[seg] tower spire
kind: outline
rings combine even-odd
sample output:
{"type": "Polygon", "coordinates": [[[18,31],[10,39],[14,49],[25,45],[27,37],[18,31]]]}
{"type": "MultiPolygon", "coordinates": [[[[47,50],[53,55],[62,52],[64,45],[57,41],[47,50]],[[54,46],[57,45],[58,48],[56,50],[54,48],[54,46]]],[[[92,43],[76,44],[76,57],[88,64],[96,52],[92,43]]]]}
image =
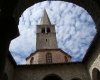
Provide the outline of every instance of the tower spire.
{"type": "Polygon", "coordinates": [[[44,10],[40,23],[40,25],[51,25],[50,19],[49,18],[45,9],[44,10]]]}

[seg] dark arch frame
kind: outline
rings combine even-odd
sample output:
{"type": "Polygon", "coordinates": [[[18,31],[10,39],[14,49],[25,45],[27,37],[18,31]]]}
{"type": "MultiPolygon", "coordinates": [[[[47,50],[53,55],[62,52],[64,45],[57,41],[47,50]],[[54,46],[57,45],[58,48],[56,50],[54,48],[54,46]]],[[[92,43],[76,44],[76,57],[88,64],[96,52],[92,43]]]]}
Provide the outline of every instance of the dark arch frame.
{"type": "MultiPolygon", "coordinates": [[[[18,25],[19,18],[25,9],[35,4],[36,3],[43,1],[45,0],[28,0],[28,3],[27,0],[9,0],[3,1],[5,0],[0,0],[0,14],[2,18],[0,18],[0,22],[2,22],[3,24],[0,23],[0,26],[2,26],[1,30],[0,28],[1,36],[0,34],[1,41],[0,39],[1,44],[0,42],[1,46],[0,44],[1,48],[0,51],[2,56],[1,56],[0,60],[2,64],[0,70],[0,78],[2,77],[4,70],[6,59],[7,55],[10,42],[10,41],[18,36],[19,36],[18,25]],[[5,30],[7,34],[4,34],[4,32],[5,30]],[[3,39],[2,37],[3,35],[3,39]]],[[[99,4],[98,0],[62,0],[64,1],[71,2],[77,4],[77,5],[82,7],[86,10],[87,10],[90,15],[91,15],[93,19],[96,24],[97,33],[95,38],[91,45],[93,47],[95,45],[97,45],[97,43],[94,44],[94,42],[98,42],[96,41],[100,42],[100,10],[99,12],[100,8],[100,2],[99,4]]],[[[87,55],[84,57],[89,56],[91,55],[87,54],[85,54],[87,55]]],[[[83,59],[83,62],[87,60],[87,57],[84,61],[83,59]]],[[[88,49],[87,53],[90,51],[88,49]]]]}
{"type": "MultiPolygon", "coordinates": [[[[61,0],[67,2],[71,2],[81,7],[82,7],[90,14],[94,21],[96,23],[98,19],[97,19],[100,15],[99,13],[100,13],[98,10],[99,10],[99,8],[97,4],[96,5],[95,1],[89,0],[88,1],[82,0],[61,0]],[[93,11],[95,8],[95,12],[93,11]],[[98,17],[96,17],[97,15],[98,17]],[[89,4],[89,5],[88,6],[88,4],[89,4]],[[91,6],[92,6],[92,7],[91,8],[91,6]]],[[[14,13],[16,17],[17,15],[17,19],[16,19],[18,22],[19,18],[24,11],[24,10],[33,5],[36,3],[41,2],[46,0],[40,0],[36,1],[30,0],[29,1],[27,5],[27,0],[24,0],[24,3],[23,2],[23,0],[19,0],[18,5],[16,7],[14,13]],[[21,6],[23,3],[25,6],[21,6]]]]}
{"type": "Polygon", "coordinates": [[[59,75],[55,74],[49,74],[45,75],[42,79],[43,80],[48,77],[50,76],[54,76],[60,79],[61,80],[63,80],[59,75]]]}
{"type": "Polygon", "coordinates": [[[100,80],[100,71],[96,68],[95,67],[92,71],[92,76],[93,80],[100,80]]]}

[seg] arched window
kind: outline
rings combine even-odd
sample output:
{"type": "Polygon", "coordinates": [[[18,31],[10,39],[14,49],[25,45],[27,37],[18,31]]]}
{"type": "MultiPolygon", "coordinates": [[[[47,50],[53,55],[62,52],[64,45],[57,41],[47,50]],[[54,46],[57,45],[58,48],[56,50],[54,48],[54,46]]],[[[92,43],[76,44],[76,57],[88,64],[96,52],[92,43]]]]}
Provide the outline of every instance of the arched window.
{"type": "Polygon", "coordinates": [[[3,78],[2,80],[8,80],[8,77],[6,73],[4,71],[3,78]]]}
{"type": "Polygon", "coordinates": [[[45,33],[45,28],[42,28],[41,32],[44,33],[45,33]]]}
{"type": "Polygon", "coordinates": [[[68,60],[66,56],[63,58],[65,58],[65,62],[68,62],[68,60]]]}
{"type": "Polygon", "coordinates": [[[47,53],[46,56],[46,63],[48,64],[52,63],[52,54],[51,53],[47,53]]]}
{"type": "Polygon", "coordinates": [[[50,28],[48,26],[47,31],[47,33],[50,33],[50,28]]]}
{"type": "Polygon", "coordinates": [[[30,64],[33,64],[34,58],[33,56],[30,60],[30,64]]]}

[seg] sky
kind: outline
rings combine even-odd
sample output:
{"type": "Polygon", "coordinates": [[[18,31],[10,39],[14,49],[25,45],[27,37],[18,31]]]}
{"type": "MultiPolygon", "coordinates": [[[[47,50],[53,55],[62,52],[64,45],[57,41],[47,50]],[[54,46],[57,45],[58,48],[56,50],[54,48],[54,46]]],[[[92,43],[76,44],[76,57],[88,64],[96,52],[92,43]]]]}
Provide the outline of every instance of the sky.
{"type": "Polygon", "coordinates": [[[43,2],[37,3],[30,7],[25,10],[19,19],[19,23],[18,28],[19,28],[20,36],[19,36],[11,41],[9,49],[17,64],[26,64],[26,57],[27,57],[33,52],[36,50],[36,24],[37,26],[40,22],[44,10],[45,8],[50,19],[51,23],[55,25],[56,33],[57,43],[58,47],[73,57],[72,58],[71,60],[74,62],[75,61],[82,61],[83,58],[90,44],[96,33],[95,24],[92,18],[86,10],[81,7],[77,6],[76,4],[60,1],[45,1],[43,2]]]}

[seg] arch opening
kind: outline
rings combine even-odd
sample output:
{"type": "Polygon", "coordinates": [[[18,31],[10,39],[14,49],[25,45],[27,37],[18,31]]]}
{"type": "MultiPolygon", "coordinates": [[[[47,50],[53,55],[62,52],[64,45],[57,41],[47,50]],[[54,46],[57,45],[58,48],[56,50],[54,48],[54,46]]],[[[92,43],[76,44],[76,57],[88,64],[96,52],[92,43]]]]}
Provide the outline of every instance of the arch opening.
{"type": "Polygon", "coordinates": [[[94,68],[92,72],[92,74],[93,80],[100,80],[100,71],[96,68],[94,68]]]}
{"type": "Polygon", "coordinates": [[[45,80],[62,80],[61,77],[55,74],[51,74],[46,76],[42,79],[45,80]]]}
{"type": "Polygon", "coordinates": [[[33,56],[30,60],[30,64],[33,64],[34,58],[33,56]]]}
{"type": "Polygon", "coordinates": [[[47,31],[47,33],[50,33],[50,28],[48,26],[47,31]]]}
{"type": "MultiPolygon", "coordinates": [[[[64,28],[56,27],[57,31],[57,37],[61,36],[59,37],[61,38],[56,38],[60,40],[56,42],[58,42],[58,47],[62,49],[63,50],[62,46],[61,48],[62,45],[66,47],[67,48],[69,47],[69,49],[65,49],[67,51],[64,51],[70,53],[68,54],[73,54],[75,51],[75,54],[82,53],[80,54],[84,54],[80,57],[78,55],[75,59],[73,55],[72,57],[72,61],[82,61],[83,58],[85,54],[85,52],[86,50],[87,52],[86,47],[89,48],[86,46],[90,43],[89,40],[93,38],[91,35],[94,35],[95,37],[95,34],[91,34],[89,37],[88,35],[89,34],[85,35],[87,32],[86,31],[90,32],[88,31],[92,30],[90,33],[95,31],[91,29],[92,28],[88,29],[87,24],[88,23],[86,18],[85,20],[84,21],[85,23],[86,21],[85,25],[80,25],[84,23],[79,23],[83,21],[81,20],[82,19],[77,19],[76,16],[79,18],[80,18],[80,16],[83,20],[85,18],[84,15],[83,11],[82,13],[82,18],[81,16],[81,14],[75,15],[75,17],[73,17],[70,18],[70,16],[68,16],[67,17],[67,13],[70,14],[72,14],[72,11],[68,11],[70,12],[65,11],[67,10],[67,6],[66,5],[66,9],[60,11],[61,12],[63,13],[58,15],[57,16],[60,16],[56,18],[56,16],[55,17],[53,21],[54,22],[54,21],[58,24],[56,25],[60,25],[62,26],[61,24],[65,25],[66,27],[66,29],[64,30],[60,30],[65,28],[64,26],[64,28]],[[68,44],[67,43],[67,41],[69,45],[69,43],[73,43],[73,42],[69,40],[72,39],[74,40],[72,41],[76,40],[80,40],[79,43],[80,42],[78,47],[76,46],[70,47],[66,45],[68,44]],[[69,17],[70,20],[71,19],[72,19],[71,22],[73,24],[68,23],[68,26],[66,25],[67,23],[66,23],[69,17]],[[61,34],[58,33],[62,33],[66,34],[71,32],[74,32],[72,33],[67,35],[63,35],[63,38],[61,34]],[[73,48],[77,47],[78,48],[82,46],[84,46],[83,48],[85,49],[79,48],[81,49],[74,49],[73,48]],[[59,44],[65,41],[63,40],[67,40],[65,43],[61,44],[59,44]],[[87,30],[84,30],[82,32],[82,29],[86,29],[84,28],[87,27],[87,30]],[[74,25],[77,25],[77,27],[73,27],[74,25]],[[82,34],[83,36],[79,36],[79,34],[82,34]],[[74,51],[70,50],[72,49],[75,50],[74,51]],[[75,24],[74,23],[74,22],[78,22],[75,24]],[[85,39],[84,35],[85,36],[87,37],[85,39]],[[81,41],[80,38],[81,37],[82,40],[81,41]],[[69,27],[69,25],[70,25],[72,26],[69,27]],[[74,31],[79,30],[76,32],[74,31]],[[75,36],[75,37],[72,36],[76,35],[75,36]],[[78,39],[75,38],[78,37],[78,39]],[[64,15],[65,14],[66,14],[66,16],[64,15]],[[61,22],[56,22],[59,21],[61,22]],[[67,31],[70,30],[72,31],[67,31]],[[82,33],[79,32],[81,31],[82,33]],[[81,52],[83,51],[84,53],[81,52]],[[63,19],[64,17],[64,21],[63,19]],[[59,20],[60,19],[62,20],[59,20]],[[72,21],[73,20],[75,21],[72,21]],[[84,43],[85,42],[87,43],[84,43]]],[[[31,19],[24,18],[24,15],[22,16],[21,21],[25,22],[26,25],[27,20],[28,20],[32,21],[29,23],[32,24],[27,26],[31,27],[31,29],[32,31],[33,22],[34,24],[33,20],[36,22],[34,23],[38,22],[38,19],[40,19],[40,14],[42,14],[41,10],[45,8],[37,8],[37,10],[35,11],[31,7],[30,10],[29,14],[31,14],[30,17],[31,19]],[[37,20],[36,18],[36,16],[33,17],[33,13],[35,14],[34,15],[38,14],[39,16],[37,20]],[[33,12],[32,11],[34,11],[34,12],[33,12]]],[[[49,8],[47,12],[54,14],[53,12],[54,12],[57,14],[55,11],[55,9],[53,9],[53,6],[50,10],[49,12],[49,8]],[[52,12],[50,12],[51,10],[52,12]]],[[[24,35],[23,33],[27,34],[26,32],[22,31],[22,27],[21,30],[19,26],[20,32],[20,34],[24,35]]],[[[46,29],[44,29],[42,30],[41,28],[41,33],[43,33],[47,32],[46,29]]],[[[79,11],[75,11],[75,9],[73,10],[74,12],[73,16],[74,16],[75,13],[79,11]]],[[[34,42],[32,41],[36,39],[34,39],[29,41],[32,42],[34,42]]],[[[74,41],[77,42],[73,44],[76,45],[76,43],[79,41],[74,41]]],[[[28,36],[32,38],[30,34],[28,36]]],[[[74,7],[76,6],[75,4],[71,7],[75,6],[74,7]]],[[[50,6],[52,2],[53,1],[51,1],[50,6]]],[[[14,41],[15,40],[13,40],[12,45],[14,41]]],[[[90,16],[88,19],[91,18],[90,16]]],[[[68,2],[63,2],[66,3],[68,2]]],[[[79,10],[81,9],[76,9],[79,10]]],[[[53,14],[52,16],[54,17],[53,14]]],[[[26,38],[29,39],[31,38],[26,38]]],[[[25,40],[28,41],[30,40],[25,40]]],[[[54,24],[56,23],[52,23],[54,24]]],[[[24,24],[23,26],[25,26],[24,24]]],[[[27,30],[29,30],[28,28],[27,30]]],[[[35,32],[37,31],[33,31],[35,32]]],[[[36,38],[35,36],[34,38],[36,38]]],[[[25,47],[24,45],[23,47],[25,47]]],[[[13,52],[12,50],[11,52],[13,52]]],[[[33,29],[34,30],[36,29],[33,29]]],[[[49,33],[49,30],[48,31],[49,33]]],[[[35,45],[34,46],[35,48],[35,45]]]]}
{"type": "Polygon", "coordinates": [[[42,28],[41,32],[44,33],[45,33],[45,28],[42,28]]]}
{"type": "Polygon", "coordinates": [[[82,79],[78,78],[74,77],[76,78],[70,79],[73,80],[80,80],[82,79]]]}
{"type": "Polygon", "coordinates": [[[65,57],[65,62],[68,62],[68,59],[65,55],[64,59],[65,57]]]}
{"type": "Polygon", "coordinates": [[[8,76],[7,73],[4,72],[3,77],[3,79],[1,80],[8,80],[8,76]]]}

